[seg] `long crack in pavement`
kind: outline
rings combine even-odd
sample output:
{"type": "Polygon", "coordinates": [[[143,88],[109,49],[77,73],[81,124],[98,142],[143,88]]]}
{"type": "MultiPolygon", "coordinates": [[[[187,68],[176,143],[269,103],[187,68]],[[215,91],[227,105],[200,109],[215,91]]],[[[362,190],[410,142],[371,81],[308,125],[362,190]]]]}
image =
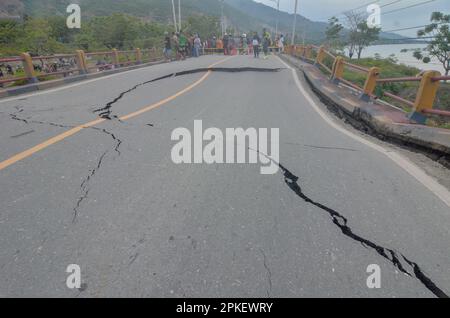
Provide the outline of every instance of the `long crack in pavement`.
{"type": "Polygon", "coordinates": [[[118,119],[118,116],[112,116],[112,109],[113,105],[120,101],[124,96],[144,85],[165,79],[177,77],[185,75],[206,72],[226,72],[230,73],[243,72],[278,72],[284,68],[263,68],[247,67],[221,68],[213,67],[211,68],[200,68],[189,70],[171,73],[154,79],[142,82],[126,90],[121,92],[118,96],[104,106],[92,111],[100,117],[105,119],[112,120],[113,118],[118,119]]]}
{"type": "Polygon", "coordinates": [[[250,150],[255,151],[278,165],[283,173],[285,183],[293,192],[305,202],[314,205],[327,213],[331,217],[333,224],[337,226],[344,235],[360,243],[365,247],[371,249],[394,265],[399,270],[403,273],[420,281],[424,287],[425,287],[436,296],[440,298],[449,298],[449,296],[440,288],[426,275],[422,269],[416,262],[412,261],[402,254],[393,250],[382,246],[368,239],[354,233],[352,229],[348,225],[348,220],[341,214],[335,210],[315,201],[306,195],[299,184],[299,177],[294,174],[280,163],[274,160],[274,159],[258,150],[249,148],[250,150]],[[411,271],[406,269],[407,266],[411,267],[411,271]],[[403,260],[406,264],[402,264],[403,260]]]}

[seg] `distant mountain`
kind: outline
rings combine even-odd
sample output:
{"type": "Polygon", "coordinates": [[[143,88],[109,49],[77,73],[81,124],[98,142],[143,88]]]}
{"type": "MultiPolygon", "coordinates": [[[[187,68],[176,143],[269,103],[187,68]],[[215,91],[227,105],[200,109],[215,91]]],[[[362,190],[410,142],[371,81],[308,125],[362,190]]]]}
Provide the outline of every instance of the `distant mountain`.
{"type": "MultiPolygon", "coordinates": [[[[280,11],[279,14],[276,9],[250,0],[226,0],[226,3],[230,6],[245,13],[254,19],[257,20],[272,29],[274,29],[278,18],[278,30],[284,34],[292,34],[293,28],[294,16],[295,15],[280,11]]],[[[298,14],[297,19],[297,34],[299,39],[305,38],[305,42],[312,42],[317,43],[322,42],[325,38],[325,31],[327,27],[327,23],[312,21],[298,14]]]]}
{"type": "MultiPolygon", "coordinates": [[[[87,17],[107,15],[120,12],[136,16],[148,20],[166,23],[172,23],[172,6],[170,0],[0,0],[0,16],[11,15],[21,15],[25,14],[33,16],[66,15],[66,7],[73,2],[81,5],[83,17],[87,17]]],[[[280,32],[286,35],[292,33],[294,15],[284,12],[277,12],[274,8],[249,0],[225,0],[223,6],[227,25],[240,32],[260,31],[264,28],[274,31],[278,16],[280,32]]],[[[299,15],[297,19],[297,38],[300,42],[303,38],[307,43],[321,43],[325,38],[326,22],[315,22],[299,15]]],[[[182,0],[182,14],[184,18],[194,14],[221,16],[221,0],[182,0]]],[[[396,34],[382,33],[381,38],[398,39],[403,37],[396,34]]]]}
{"type": "Polygon", "coordinates": [[[24,4],[19,0],[1,0],[0,7],[0,17],[4,18],[20,16],[24,10],[24,4]]]}

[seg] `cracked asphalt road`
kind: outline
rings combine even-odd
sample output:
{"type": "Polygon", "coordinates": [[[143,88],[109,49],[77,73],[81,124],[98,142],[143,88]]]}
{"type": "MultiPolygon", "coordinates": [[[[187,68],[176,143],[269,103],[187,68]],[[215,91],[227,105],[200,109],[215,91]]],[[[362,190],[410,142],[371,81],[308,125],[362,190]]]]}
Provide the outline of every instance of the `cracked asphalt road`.
{"type": "Polygon", "coordinates": [[[385,156],[330,127],[310,106],[296,86],[291,73],[278,59],[257,60],[247,57],[235,57],[220,64],[220,68],[251,67],[282,70],[275,72],[213,72],[196,86],[157,108],[122,121],[123,117],[176,94],[204,77],[204,72],[167,77],[144,85],[140,84],[171,74],[203,68],[224,59],[216,55],[180,62],[158,65],[58,91],[0,102],[0,162],[68,130],[103,116],[107,120],[82,130],[0,171],[0,296],[99,297],[312,297],[443,297],[450,294],[450,212],[448,207],[414,178],[385,156]],[[259,165],[174,165],[171,159],[171,133],[175,128],[184,127],[192,130],[195,119],[203,119],[203,128],[280,128],[280,171],[275,175],[261,175],[259,165]],[[65,284],[68,264],[81,265],[83,286],[82,290],[69,290],[65,284]],[[381,266],[381,289],[368,289],[366,269],[371,263],[381,266]]]}

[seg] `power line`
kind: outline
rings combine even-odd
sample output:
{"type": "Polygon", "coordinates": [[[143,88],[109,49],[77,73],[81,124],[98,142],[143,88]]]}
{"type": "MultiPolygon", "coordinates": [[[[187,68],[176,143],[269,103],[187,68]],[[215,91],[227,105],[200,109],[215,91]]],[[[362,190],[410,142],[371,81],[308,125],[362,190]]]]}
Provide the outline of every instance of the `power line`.
{"type": "Polygon", "coordinates": [[[396,9],[382,13],[381,15],[384,15],[392,13],[401,11],[415,7],[420,6],[433,2],[434,2],[438,0],[427,0],[429,1],[425,1],[411,5],[404,7],[396,9]]]}
{"type": "MultiPolygon", "coordinates": [[[[329,17],[330,18],[334,16],[336,16],[336,17],[344,14],[348,12],[355,11],[365,8],[367,8],[369,5],[378,3],[383,0],[377,0],[369,2],[368,2],[362,5],[346,10],[340,12],[329,17]]],[[[381,8],[389,6],[403,1],[405,0],[395,0],[395,1],[388,3],[384,5],[380,6],[381,8]]]]}
{"type": "Polygon", "coordinates": [[[400,2],[404,0],[397,0],[395,1],[394,1],[390,3],[380,6],[381,8],[389,6],[400,2]]]}
{"type": "Polygon", "coordinates": [[[365,4],[351,9],[345,10],[330,16],[328,17],[330,18],[334,16],[335,17],[339,16],[347,12],[361,9],[368,6],[368,5],[380,2],[382,0],[374,0],[376,1],[372,1],[365,4]]]}
{"type": "MultiPolygon", "coordinates": [[[[426,27],[430,25],[433,25],[431,24],[426,24],[428,25],[424,25],[418,26],[410,27],[398,29],[386,30],[387,31],[383,30],[381,31],[383,32],[392,32],[408,30],[422,28],[426,27]]],[[[443,23],[436,23],[436,25],[448,24],[445,22],[441,22],[443,23]]]]}
{"type": "MultiPolygon", "coordinates": [[[[434,36],[428,36],[426,37],[411,37],[409,38],[405,37],[397,39],[380,38],[379,40],[386,41],[398,41],[411,40],[432,39],[436,37],[434,36]]],[[[385,32],[384,30],[383,32],[385,32]]]]}

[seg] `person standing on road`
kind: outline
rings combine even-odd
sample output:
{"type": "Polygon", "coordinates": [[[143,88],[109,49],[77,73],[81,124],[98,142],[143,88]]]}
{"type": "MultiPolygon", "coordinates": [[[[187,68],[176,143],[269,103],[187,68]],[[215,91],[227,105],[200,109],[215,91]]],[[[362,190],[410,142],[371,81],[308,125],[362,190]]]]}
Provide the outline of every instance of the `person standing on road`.
{"type": "Polygon", "coordinates": [[[271,41],[269,32],[266,31],[266,29],[263,29],[263,45],[264,59],[267,59],[268,57],[269,48],[271,41]]]}
{"type": "Polygon", "coordinates": [[[223,42],[220,38],[218,39],[217,39],[216,43],[217,53],[224,53],[223,51],[224,45],[223,47],[223,42]]]}
{"type": "Polygon", "coordinates": [[[255,58],[259,58],[259,53],[260,39],[257,32],[255,32],[253,38],[252,43],[254,55],[255,58]]]}
{"type": "Polygon", "coordinates": [[[281,35],[278,42],[279,52],[279,53],[283,53],[284,51],[284,37],[285,36],[281,35]]]}
{"type": "Polygon", "coordinates": [[[200,55],[200,50],[202,46],[201,40],[198,34],[196,34],[193,42],[194,52],[194,57],[199,57],[200,55]]]}
{"type": "Polygon", "coordinates": [[[248,47],[247,35],[244,33],[242,36],[242,53],[243,55],[247,55],[249,54],[248,49],[249,45],[248,47]]]}
{"type": "Polygon", "coordinates": [[[166,59],[166,60],[170,61],[172,57],[172,50],[171,39],[168,32],[165,32],[164,49],[164,55],[166,59]]]}
{"type": "Polygon", "coordinates": [[[179,37],[178,42],[179,40],[179,53],[182,60],[185,60],[186,58],[187,40],[186,36],[184,35],[183,31],[180,31],[179,37]]]}
{"type": "Polygon", "coordinates": [[[178,33],[172,32],[172,41],[176,56],[176,59],[179,60],[180,60],[179,45],[179,38],[177,34],[178,33]]]}
{"type": "Polygon", "coordinates": [[[227,33],[226,32],[223,38],[223,43],[224,55],[229,55],[229,50],[228,52],[229,46],[229,37],[227,33]]]}

